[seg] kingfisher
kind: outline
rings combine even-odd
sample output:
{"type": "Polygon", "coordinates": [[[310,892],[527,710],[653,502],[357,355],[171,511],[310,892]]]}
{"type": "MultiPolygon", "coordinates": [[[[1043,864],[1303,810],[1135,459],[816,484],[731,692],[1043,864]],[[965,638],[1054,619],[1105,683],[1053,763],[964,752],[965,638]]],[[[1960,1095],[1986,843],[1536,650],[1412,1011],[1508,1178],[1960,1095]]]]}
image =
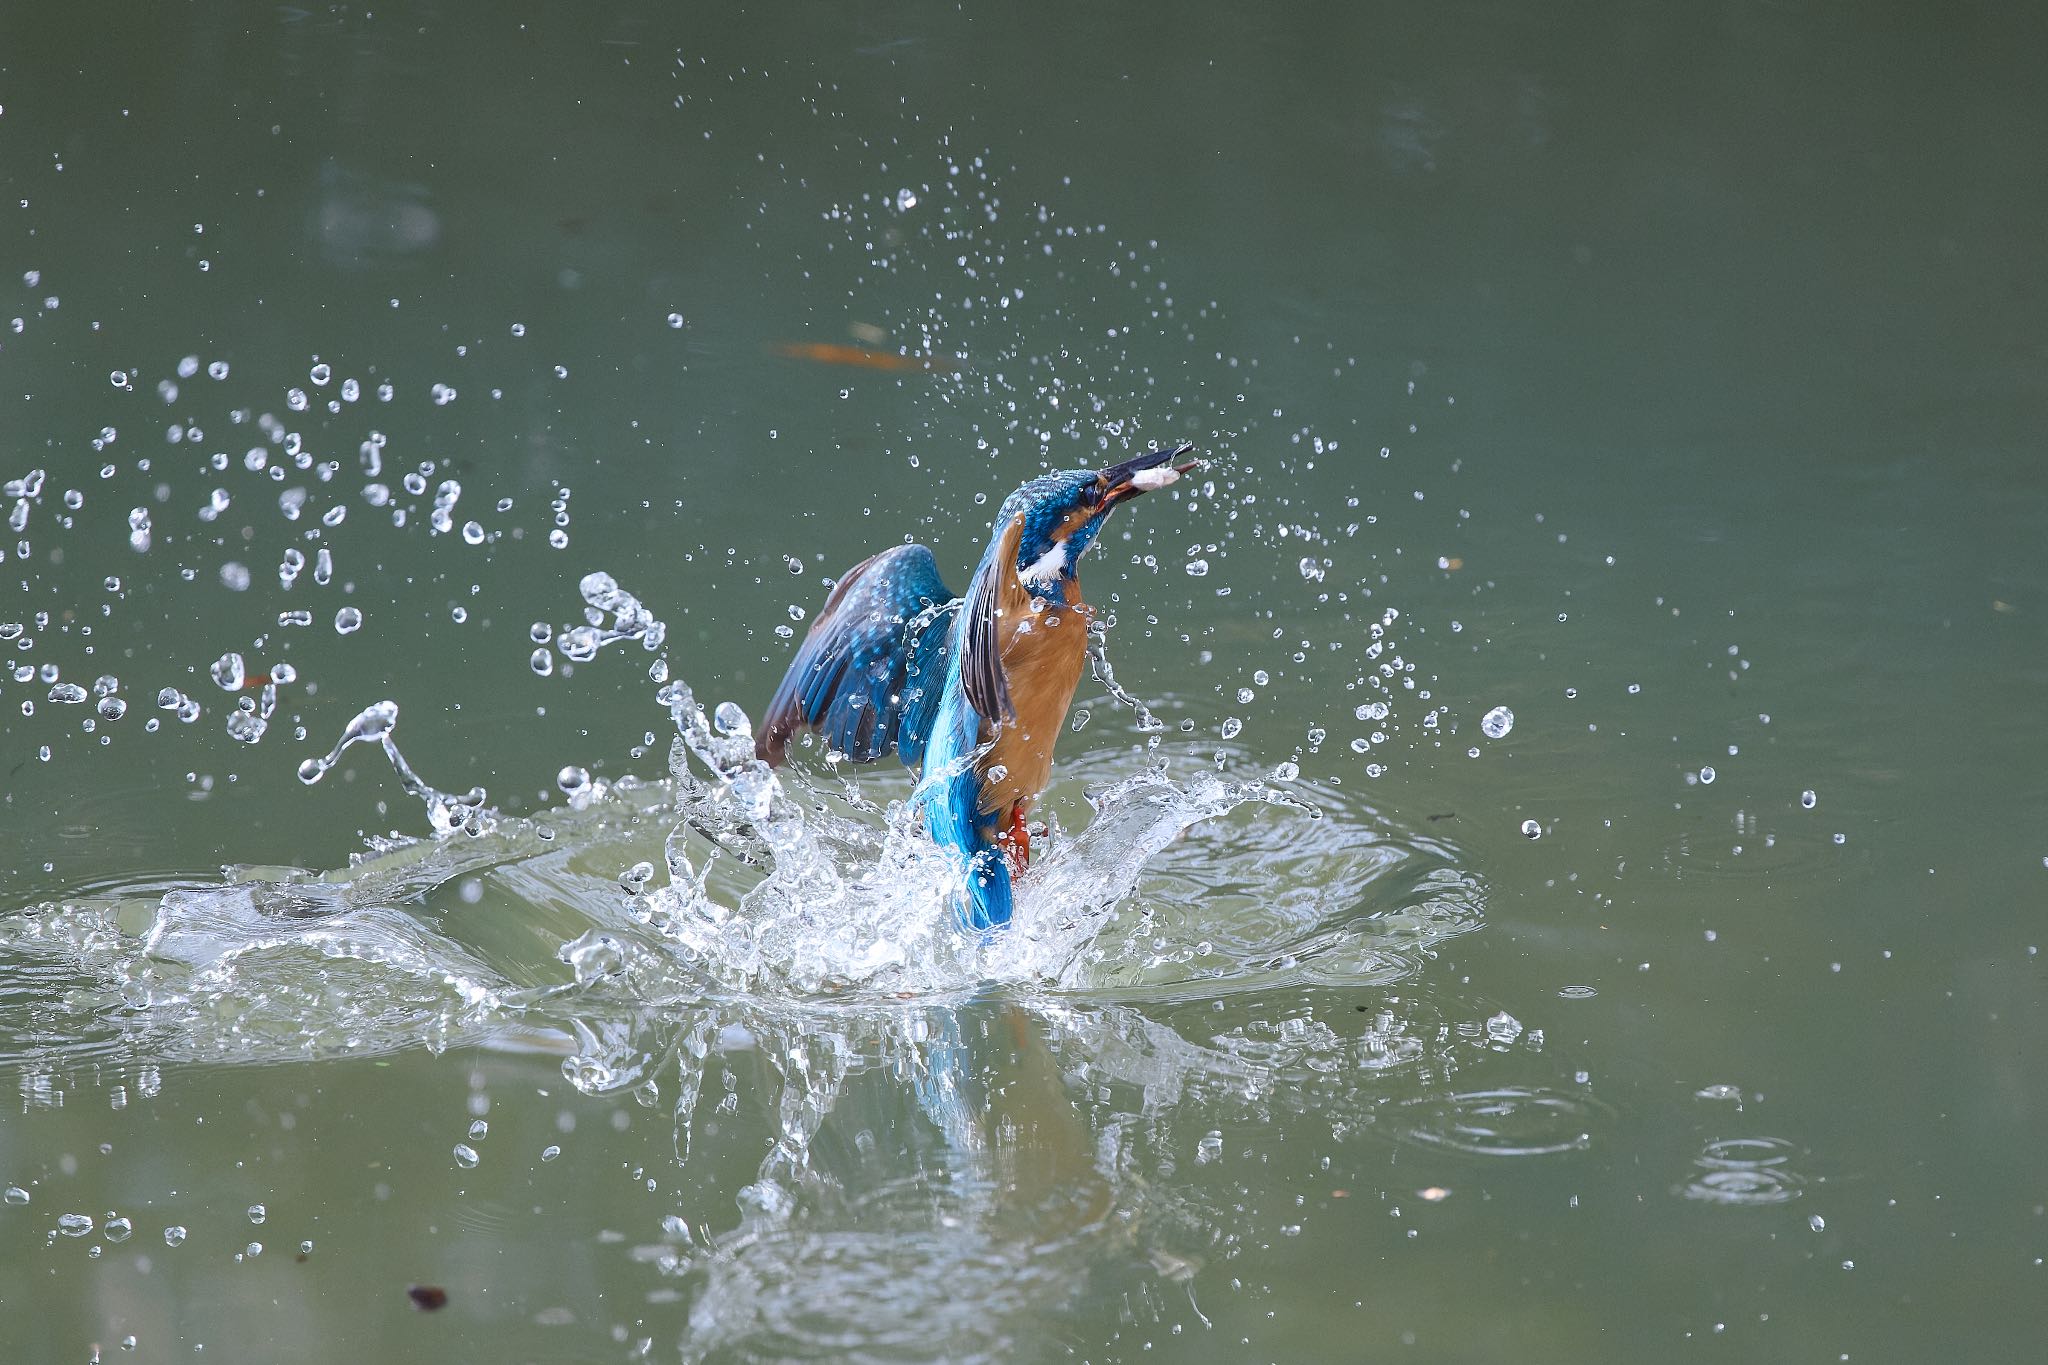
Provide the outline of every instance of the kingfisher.
{"type": "Polygon", "coordinates": [[[912,799],[934,841],[957,861],[967,892],[955,915],[965,932],[985,932],[1010,922],[1013,877],[1023,875],[1029,858],[1028,812],[1049,779],[1053,749],[1082,673],[1094,609],[1082,599],[1077,567],[1116,506],[1144,492],[1165,487],[1199,466],[1199,459],[1175,464],[1195,447],[1156,448],[1107,468],[1061,470],[1030,480],[1004,499],[965,595],[947,589],[930,548],[914,542],[890,548],[849,569],[832,588],[768,706],[755,742],[758,756],[772,766],[784,762],[789,741],[800,730],[817,730],[832,752],[866,763],[894,752],[921,777],[912,799]]]}

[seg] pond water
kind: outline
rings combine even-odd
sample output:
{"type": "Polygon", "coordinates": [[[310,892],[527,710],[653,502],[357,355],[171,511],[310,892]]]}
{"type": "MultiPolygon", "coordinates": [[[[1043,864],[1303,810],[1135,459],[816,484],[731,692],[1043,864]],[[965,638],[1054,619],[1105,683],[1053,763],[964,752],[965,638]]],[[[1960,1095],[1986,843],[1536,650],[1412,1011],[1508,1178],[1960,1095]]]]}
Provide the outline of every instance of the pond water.
{"type": "Polygon", "coordinates": [[[0,1288],[11,1360],[523,1360],[2035,1360],[2048,1327],[2047,727],[2048,347],[2039,19],[1993,8],[1873,13],[1800,3],[1678,10],[1056,5],[978,12],[922,5],[682,12],[667,6],[32,8],[0,18],[0,553],[0,1070],[20,1104],[0,1129],[0,1288]],[[983,940],[953,930],[947,869],[903,811],[911,778],[804,749],[775,777],[751,761],[750,727],[837,574],[878,548],[917,538],[961,584],[1003,495],[1027,477],[1185,439],[1206,467],[1118,512],[1082,575],[1107,629],[1070,719],[1014,926],[983,940]]]}

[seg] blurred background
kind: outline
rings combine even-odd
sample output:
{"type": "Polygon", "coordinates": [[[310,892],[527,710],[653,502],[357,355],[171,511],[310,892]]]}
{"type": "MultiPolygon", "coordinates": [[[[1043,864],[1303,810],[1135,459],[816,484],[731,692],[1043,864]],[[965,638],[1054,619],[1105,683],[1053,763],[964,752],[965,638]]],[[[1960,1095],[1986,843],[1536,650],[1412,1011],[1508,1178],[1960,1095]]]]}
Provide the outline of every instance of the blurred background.
{"type": "Polygon", "coordinates": [[[0,1289],[24,1360],[303,1359],[1007,1359],[2034,1360],[2047,1327],[2047,936],[2048,191],[2043,19],[2025,6],[1237,6],[83,5],[0,13],[0,769],[0,1058],[22,1101],[0,1132],[0,1289]],[[887,544],[924,539],[960,587],[1003,495],[1026,477],[1187,439],[1209,468],[1119,513],[1084,574],[1116,671],[1161,729],[1086,679],[1048,807],[1072,836],[1163,759],[1173,820],[1133,885],[1069,847],[1106,927],[1053,962],[835,1004],[809,988],[779,994],[619,890],[677,823],[659,787],[584,809],[582,780],[665,779],[674,727],[648,666],[757,712],[836,573],[887,544]],[[297,773],[387,698],[407,763],[439,792],[481,788],[506,825],[461,853],[369,744],[310,786],[297,773]],[[571,657],[588,573],[608,572],[666,626],[666,641],[571,657]],[[329,916],[245,890],[340,875],[366,851],[424,860],[329,916]],[[589,967],[594,932],[641,946],[589,967]]]}

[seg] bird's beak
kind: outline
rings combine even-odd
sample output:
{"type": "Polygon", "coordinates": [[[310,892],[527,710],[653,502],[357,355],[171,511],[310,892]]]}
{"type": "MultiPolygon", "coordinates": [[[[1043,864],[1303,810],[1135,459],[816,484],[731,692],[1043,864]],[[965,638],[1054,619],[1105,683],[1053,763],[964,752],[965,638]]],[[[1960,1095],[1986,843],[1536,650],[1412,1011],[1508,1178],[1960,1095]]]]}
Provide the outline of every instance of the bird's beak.
{"type": "Polygon", "coordinates": [[[1203,461],[1191,460],[1177,465],[1173,462],[1195,450],[1193,444],[1182,444],[1176,447],[1155,449],[1103,470],[1099,476],[1103,489],[1102,504],[1105,508],[1143,492],[1166,487],[1200,466],[1203,461]]]}

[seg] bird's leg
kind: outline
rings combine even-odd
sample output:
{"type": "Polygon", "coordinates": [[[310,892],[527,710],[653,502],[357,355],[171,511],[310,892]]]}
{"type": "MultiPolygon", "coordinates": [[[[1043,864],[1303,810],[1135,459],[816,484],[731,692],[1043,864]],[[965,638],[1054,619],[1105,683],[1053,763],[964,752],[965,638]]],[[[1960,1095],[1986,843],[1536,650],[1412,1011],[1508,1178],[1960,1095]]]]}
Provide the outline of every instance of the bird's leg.
{"type": "Polygon", "coordinates": [[[999,843],[1004,845],[1008,854],[1013,877],[1022,877],[1028,865],[1029,855],[1029,833],[1025,816],[1025,804],[1020,802],[1012,807],[1008,828],[999,837],[999,843]]]}

